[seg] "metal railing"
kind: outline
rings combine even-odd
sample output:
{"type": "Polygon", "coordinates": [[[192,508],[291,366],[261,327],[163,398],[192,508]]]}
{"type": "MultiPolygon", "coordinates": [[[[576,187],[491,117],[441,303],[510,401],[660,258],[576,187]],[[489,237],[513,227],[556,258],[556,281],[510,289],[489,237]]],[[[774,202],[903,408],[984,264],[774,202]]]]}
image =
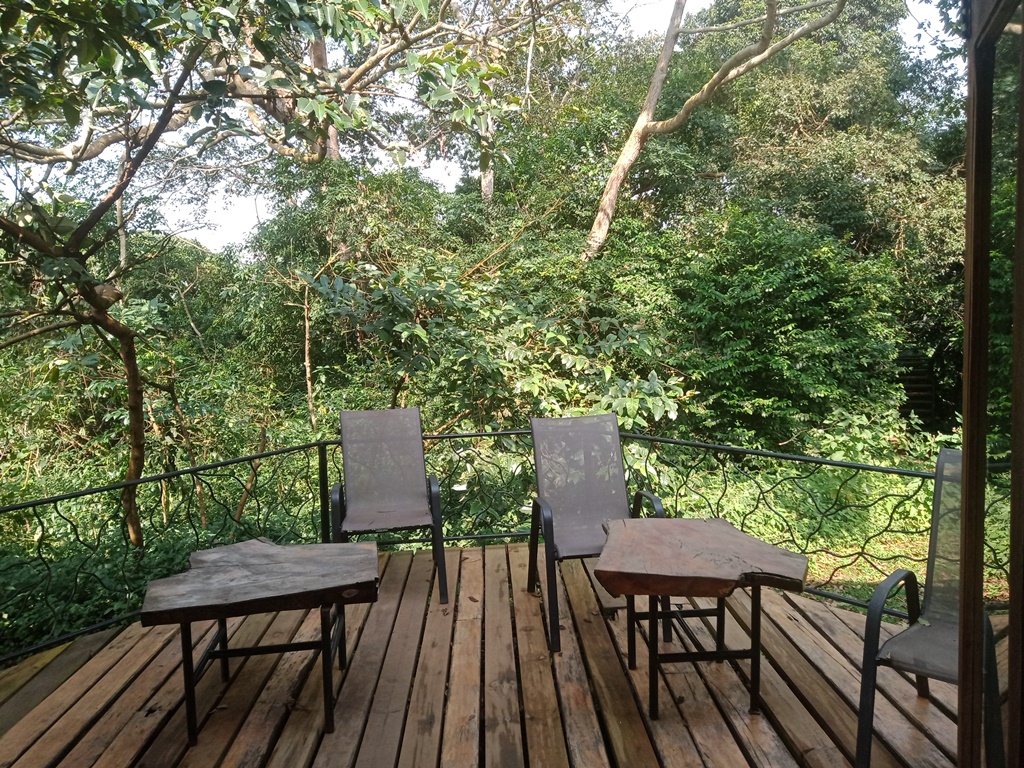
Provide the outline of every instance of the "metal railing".
{"type": "MultiPolygon", "coordinates": [[[[142,551],[130,545],[119,506],[123,483],[0,507],[0,664],[99,624],[125,620],[140,608],[147,581],[184,570],[192,551],[262,536],[281,543],[326,541],[329,535],[329,488],[342,474],[340,441],[321,441],[135,480],[146,543],[142,551]]],[[[810,557],[809,585],[819,593],[857,603],[868,596],[875,582],[898,566],[922,570],[927,554],[933,474],[637,435],[622,435],[631,489],[648,489],[660,494],[670,515],[726,518],[750,534],[810,557]]],[[[527,536],[534,484],[532,449],[528,430],[511,432],[437,435],[426,437],[428,471],[440,479],[447,541],[458,543],[527,536]]],[[[990,598],[1005,596],[1008,542],[997,537],[988,543],[990,598]]],[[[994,474],[989,499],[990,530],[1008,531],[1008,484],[994,474]]],[[[423,541],[416,535],[397,535],[383,543],[402,547],[423,541]]]]}

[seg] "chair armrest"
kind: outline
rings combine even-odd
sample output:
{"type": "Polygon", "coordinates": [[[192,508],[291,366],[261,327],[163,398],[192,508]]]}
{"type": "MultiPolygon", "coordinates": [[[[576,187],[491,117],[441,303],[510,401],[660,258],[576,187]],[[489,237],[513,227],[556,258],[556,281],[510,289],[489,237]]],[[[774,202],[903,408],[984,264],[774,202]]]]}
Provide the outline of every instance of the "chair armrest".
{"type": "Polygon", "coordinates": [[[641,517],[643,501],[645,498],[651,503],[653,510],[653,516],[657,518],[664,518],[666,515],[660,498],[656,495],[647,491],[637,491],[634,496],[631,514],[633,518],[641,517]]]}
{"type": "Polygon", "coordinates": [[[869,603],[865,629],[864,663],[872,662],[877,655],[879,646],[880,626],[886,602],[891,594],[902,585],[905,585],[910,624],[916,623],[920,615],[920,598],[917,578],[914,572],[904,569],[898,569],[876,586],[869,603]]]}
{"type": "Polygon", "coordinates": [[[331,489],[331,515],[332,541],[335,543],[342,541],[341,535],[343,522],[345,514],[345,509],[342,482],[334,483],[331,489]]]}
{"type": "Polygon", "coordinates": [[[438,478],[434,475],[430,475],[428,478],[430,501],[430,505],[434,526],[440,526],[442,522],[440,491],[438,478]]]}
{"type": "Polygon", "coordinates": [[[553,518],[551,508],[540,496],[534,498],[532,506],[531,525],[531,536],[535,536],[534,532],[539,528],[545,540],[545,547],[554,549],[553,522],[553,518]]]}

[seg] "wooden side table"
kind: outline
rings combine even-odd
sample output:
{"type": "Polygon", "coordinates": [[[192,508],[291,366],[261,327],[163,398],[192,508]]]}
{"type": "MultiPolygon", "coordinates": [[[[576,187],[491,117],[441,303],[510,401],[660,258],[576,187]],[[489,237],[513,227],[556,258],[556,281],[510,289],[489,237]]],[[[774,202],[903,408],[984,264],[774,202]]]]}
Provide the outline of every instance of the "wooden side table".
{"type": "Polygon", "coordinates": [[[744,659],[751,659],[750,710],[754,714],[760,710],[760,588],[766,586],[802,591],[808,564],[807,557],[774,546],[744,533],[723,519],[655,518],[612,520],[607,524],[608,538],[595,569],[596,578],[613,596],[626,595],[629,630],[629,666],[635,668],[636,595],[648,595],[650,609],[639,617],[649,619],[648,642],[650,659],[649,704],[651,719],[658,719],[658,666],[665,662],[744,659]],[[718,609],[670,610],[669,615],[679,620],[694,616],[717,616],[716,650],[659,653],[657,623],[665,618],[665,609],[659,596],[718,597],[718,609]],[[727,650],[724,645],[724,598],[738,588],[750,587],[752,599],[751,624],[751,645],[749,649],[727,650]]]}
{"type": "Polygon", "coordinates": [[[346,603],[376,602],[378,591],[378,567],[376,543],[277,545],[263,538],[192,553],[189,571],[149,583],[141,615],[141,625],[180,624],[188,742],[195,746],[198,734],[195,695],[196,679],[213,659],[220,658],[222,678],[228,680],[228,658],[303,650],[321,650],[326,732],[333,732],[333,659],[336,653],[343,669],[346,657],[344,612],[346,603]],[[312,609],[319,607],[321,618],[321,640],[252,647],[228,648],[226,618],[282,610],[312,609]],[[191,622],[217,619],[219,629],[197,665],[193,668],[191,622]]]}

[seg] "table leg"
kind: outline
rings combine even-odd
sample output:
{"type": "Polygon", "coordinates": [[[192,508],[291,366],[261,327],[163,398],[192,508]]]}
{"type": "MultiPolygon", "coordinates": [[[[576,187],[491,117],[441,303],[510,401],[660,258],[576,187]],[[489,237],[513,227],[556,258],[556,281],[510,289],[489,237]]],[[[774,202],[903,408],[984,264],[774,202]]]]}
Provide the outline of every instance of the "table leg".
{"type": "Polygon", "coordinates": [[[760,698],[759,691],[760,687],[761,635],[761,585],[755,583],[751,588],[751,676],[750,680],[751,692],[750,714],[756,714],[760,713],[760,698]]]}
{"type": "Polygon", "coordinates": [[[627,644],[627,655],[628,667],[631,671],[636,669],[636,626],[635,595],[626,595],[626,616],[628,629],[627,644]]]}
{"type": "Polygon", "coordinates": [[[343,604],[337,604],[336,609],[338,613],[338,628],[337,653],[339,669],[344,670],[347,666],[346,615],[346,606],[343,604]]]}
{"type": "Polygon", "coordinates": [[[716,651],[721,652],[725,650],[725,640],[724,636],[725,630],[725,609],[726,611],[725,598],[717,598],[716,611],[716,651]]]}
{"type": "Polygon", "coordinates": [[[321,656],[323,679],[324,713],[325,718],[324,727],[326,733],[332,733],[334,729],[333,674],[332,632],[331,611],[331,605],[320,606],[321,628],[321,656]]]}
{"type": "Polygon", "coordinates": [[[224,653],[220,660],[221,677],[223,682],[228,682],[230,678],[230,670],[229,659],[226,654],[228,647],[228,637],[226,619],[218,619],[218,642],[220,650],[224,653]]]}
{"type": "Polygon", "coordinates": [[[191,623],[185,622],[180,624],[180,629],[182,652],[182,664],[184,680],[184,694],[186,714],[187,737],[189,745],[196,746],[198,733],[195,694],[195,678],[192,654],[192,646],[191,623]]]}
{"type": "Polygon", "coordinates": [[[658,676],[659,672],[658,645],[658,626],[660,597],[651,595],[648,599],[649,627],[648,635],[649,655],[649,715],[652,720],[658,719],[658,676]]]}

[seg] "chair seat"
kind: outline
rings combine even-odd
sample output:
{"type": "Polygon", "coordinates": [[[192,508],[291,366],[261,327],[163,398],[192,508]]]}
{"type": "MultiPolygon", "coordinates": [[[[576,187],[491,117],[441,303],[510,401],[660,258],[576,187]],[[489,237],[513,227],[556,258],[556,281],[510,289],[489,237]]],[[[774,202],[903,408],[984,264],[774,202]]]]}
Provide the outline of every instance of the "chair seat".
{"type": "Polygon", "coordinates": [[[879,662],[910,674],[922,675],[956,685],[958,678],[958,650],[959,630],[956,622],[945,619],[930,619],[923,617],[924,622],[916,623],[884,643],[877,654],[879,662]]]}
{"type": "Polygon", "coordinates": [[[392,503],[389,508],[383,509],[375,505],[356,502],[350,500],[341,526],[342,530],[357,532],[384,531],[404,528],[429,527],[433,525],[432,512],[428,504],[410,503],[392,503]]]}
{"type": "Polygon", "coordinates": [[[607,539],[607,534],[603,527],[589,527],[571,528],[567,526],[561,526],[569,530],[561,530],[557,524],[555,530],[555,542],[559,559],[568,559],[600,555],[607,539]]]}

